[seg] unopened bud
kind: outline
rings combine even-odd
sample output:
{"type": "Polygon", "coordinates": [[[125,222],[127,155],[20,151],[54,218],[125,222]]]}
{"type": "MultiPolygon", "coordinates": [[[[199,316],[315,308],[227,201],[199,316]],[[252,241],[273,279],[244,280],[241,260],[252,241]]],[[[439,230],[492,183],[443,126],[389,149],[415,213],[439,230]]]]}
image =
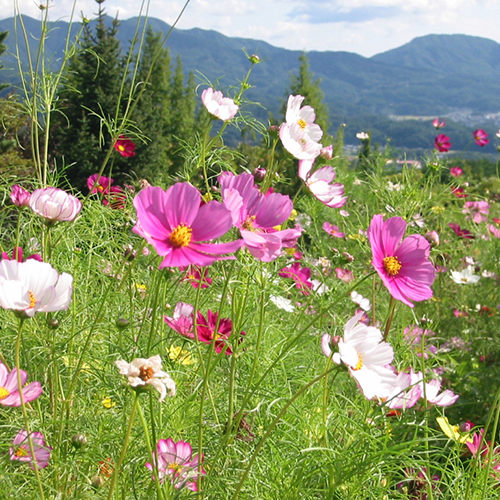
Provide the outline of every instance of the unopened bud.
{"type": "Polygon", "coordinates": [[[121,329],[126,328],[129,324],[129,320],[125,318],[118,318],[116,321],[116,326],[121,329]]]}
{"type": "Polygon", "coordinates": [[[267,171],[265,168],[258,166],[260,167],[256,167],[252,172],[255,182],[262,182],[264,179],[266,175],[267,171]]]}
{"type": "Polygon", "coordinates": [[[474,425],[471,421],[466,421],[459,426],[459,431],[463,433],[468,432],[469,432],[473,429],[474,425]]]}
{"type": "Polygon", "coordinates": [[[253,64],[257,64],[260,63],[260,57],[258,55],[254,54],[252,54],[252,55],[248,57],[249,61],[253,64]]]}
{"type": "Polygon", "coordinates": [[[268,129],[269,134],[273,136],[278,136],[279,132],[279,126],[277,125],[270,125],[268,129]]]}
{"type": "Polygon", "coordinates": [[[436,247],[439,246],[440,240],[438,233],[435,231],[430,231],[425,234],[424,237],[431,245],[436,247]]]}
{"type": "Polygon", "coordinates": [[[320,156],[327,160],[327,161],[332,159],[333,155],[333,147],[331,144],[330,146],[323,148],[320,151],[320,156]]]}
{"type": "Polygon", "coordinates": [[[54,318],[51,318],[47,320],[47,325],[52,329],[57,329],[59,326],[59,322],[58,320],[54,318]]]}
{"type": "Polygon", "coordinates": [[[91,478],[91,487],[96,490],[103,486],[104,482],[104,479],[100,476],[96,475],[91,478]]]}
{"type": "Polygon", "coordinates": [[[132,246],[132,245],[129,244],[126,248],[124,252],[124,256],[125,260],[129,262],[135,259],[137,255],[137,253],[132,246]]]}
{"type": "Polygon", "coordinates": [[[86,445],[88,441],[85,435],[81,433],[78,433],[73,435],[71,439],[71,443],[74,448],[79,449],[86,445]]]}

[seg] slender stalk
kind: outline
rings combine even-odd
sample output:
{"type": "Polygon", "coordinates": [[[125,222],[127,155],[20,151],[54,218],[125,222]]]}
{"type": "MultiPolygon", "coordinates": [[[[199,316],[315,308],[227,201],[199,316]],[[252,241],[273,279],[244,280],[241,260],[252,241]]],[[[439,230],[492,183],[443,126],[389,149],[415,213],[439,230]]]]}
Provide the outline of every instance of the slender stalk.
{"type": "Polygon", "coordinates": [[[390,300],[388,316],[385,327],[383,338],[384,341],[386,341],[391,327],[395,311],[396,303],[397,303],[395,298],[391,295],[390,300]]]}
{"type": "Polygon", "coordinates": [[[135,416],[138,405],[139,394],[135,393],[134,401],[129,419],[129,423],[124,437],[122,448],[119,458],[114,468],[113,474],[111,480],[110,487],[107,498],[108,500],[112,500],[114,489],[116,485],[121,466],[125,457],[128,446],[135,416]]]}

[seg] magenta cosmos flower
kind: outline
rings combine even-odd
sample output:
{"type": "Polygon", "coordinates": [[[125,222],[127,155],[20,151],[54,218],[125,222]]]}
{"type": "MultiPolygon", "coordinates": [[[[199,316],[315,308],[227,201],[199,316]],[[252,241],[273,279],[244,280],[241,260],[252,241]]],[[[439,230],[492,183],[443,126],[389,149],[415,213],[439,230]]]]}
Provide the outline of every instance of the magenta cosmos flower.
{"type": "Polygon", "coordinates": [[[114,179],[103,176],[99,176],[98,174],[94,174],[89,176],[87,180],[87,186],[92,194],[99,193],[103,194],[108,192],[110,188],[114,181],[114,179]]]}
{"type": "Polygon", "coordinates": [[[459,167],[453,167],[451,168],[450,169],[450,175],[452,175],[454,177],[459,177],[463,175],[463,170],[459,167]]]}
{"type": "Polygon", "coordinates": [[[438,131],[441,127],[442,129],[445,125],[445,121],[440,121],[439,118],[435,118],[432,123],[432,124],[438,131]]]}
{"type": "Polygon", "coordinates": [[[31,439],[33,444],[34,458],[31,454],[27,431],[23,429],[21,429],[13,440],[13,446],[9,448],[10,459],[29,463],[31,468],[34,469],[33,463],[35,460],[38,468],[43,468],[47,467],[50,457],[51,447],[47,447],[42,433],[38,432],[31,432],[31,439]]]}
{"type": "Polygon", "coordinates": [[[207,266],[217,260],[234,259],[234,256],[223,256],[237,250],[241,247],[242,241],[235,241],[217,244],[201,242],[222,237],[232,226],[231,214],[222,203],[212,201],[200,207],[201,196],[198,190],[188,183],[177,183],[165,191],[159,187],[149,187],[141,191],[134,199],[133,203],[137,213],[137,222],[133,229],[135,233],[145,238],[155,249],[159,255],[165,257],[159,267],[160,269],[168,266],[181,267],[192,265],[207,266]]]}
{"type": "Polygon", "coordinates": [[[18,185],[13,185],[11,193],[11,200],[16,206],[21,207],[29,206],[29,203],[31,195],[27,190],[18,185]]]}
{"type": "Polygon", "coordinates": [[[367,235],[371,245],[373,259],[372,263],[387,289],[394,298],[401,301],[409,306],[413,307],[412,301],[421,301],[432,297],[433,293],[431,287],[435,277],[435,268],[429,260],[430,244],[425,238],[419,235],[412,235],[402,240],[407,224],[401,217],[392,217],[385,221],[382,215],[375,215],[367,231],[367,235]]]}
{"type": "Polygon", "coordinates": [[[223,96],[222,92],[218,91],[214,91],[211,87],[204,90],[201,95],[201,99],[203,104],[209,113],[223,121],[227,121],[233,118],[237,113],[239,109],[238,105],[236,105],[233,99],[223,96]]]}
{"type": "Polygon", "coordinates": [[[477,145],[482,147],[483,146],[487,145],[489,143],[488,134],[482,129],[478,129],[473,132],[474,139],[477,145]]]}
{"type": "Polygon", "coordinates": [[[299,262],[295,262],[289,267],[285,267],[281,269],[278,273],[279,276],[285,278],[290,278],[294,281],[297,288],[305,295],[309,295],[310,293],[308,289],[312,289],[314,285],[310,280],[311,274],[311,269],[307,267],[301,267],[299,262]]]}
{"type": "Polygon", "coordinates": [[[329,222],[327,221],[325,222],[324,222],[322,227],[324,231],[325,231],[332,236],[339,238],[343,238],[345,237],[345,233],[341,232],[338,227],[339,226],[333,225],[329,222]]]}
{"type": "Polygon", "coordinates": [[[74,196],[69,194],[62,190],[54,187],[50,187],[42,189],[36,189],[31,195],[29,203],[31,209],[36,213],[51,222],[60,221],[73,221],[81,210],[82,204],[80,200],[74,196]]]}
{"type": "MultiPolygon", "coordinates": [[[[193,492],[197,491],[197,481],[199,474],[206,474],[202,467],[200,469],[200,459],[199,455],[192,456],[192,446],[187,442],[181,441],[175,442],[170,438],[166,440],[160,440],[157,444],[156,451],[153,451],[153,464],[147,462],[145,466],[154,473],[157,469],[160,482],[163,482],[168,477],[176,489],[180,489],[186,487],[193,492]]],[[[201,456],[201,464],[203,461],[203,453],[201,456]]]]}
{"type": "Polygon", "coordinates": [[[440,152],[448,152],[451,147],[451,145],[450,138],[444,134],[439,134],[435,139],[434,143],[434,147],[440,152]]]}
{"type": "MultiPolygon", "coordinates": [[[[0,362],[0,405],[16,407],[21,405],[21,396],[19,392],[19,388],[16,368],[9,372],[5,365],[0,362]]],[[[25,403],[30,402],[38,398],[41,394],[43,390],[39,381],[35,381],[25,386],[28,377],[27,373],[22,370],[20,372],[20,377],[22,388],[22,395],[25,403]]]]}
{"type": "Polygon", "coordinates": [[[114,144],[114,148],[121,156],[126,157],[131,157],[136,155],[135,151],[136,145],[128,138],[121,134],[114,144]]]}

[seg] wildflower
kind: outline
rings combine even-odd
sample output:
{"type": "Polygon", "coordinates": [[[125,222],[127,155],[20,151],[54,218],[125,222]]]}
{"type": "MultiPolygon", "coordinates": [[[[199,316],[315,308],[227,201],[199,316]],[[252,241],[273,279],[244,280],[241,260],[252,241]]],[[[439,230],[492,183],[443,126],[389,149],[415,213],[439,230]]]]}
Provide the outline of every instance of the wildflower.
{"type": "Polygon", "coordinates": [[[131,157],[136,155],[135,151],[136,145],[128,138],[121,134],[114,144],[114,148],[121,156],[126,157],[131,157]]]}
{"type": "Polygon", "coordinates": [[[33,462],[36,462],[36,466],[39,468],[43,468],[47,467],[50,457],[51,447],[47,447],[42,433],[38,432],[31,432],[31,440],[33,445],[34,457],[32,456],[27,431],[23,429],[21,429],[13,440],[13,446],[9,448],[10,459],[29,463],[31,468],[35,469],[33,462]]]}
{"type": "Polygon", "coordinates": [[[300,95],[295,96],[290,95],[288,99],[285,119],[287,124],[292,125],[298,124],[300,127],[308,137],[310,139],[316,142],[320,140],[323,135],[323,132],[320,126],[314,123],[316,116],[313,108],[309,106],[300,107],[305,98],[300,95]]]}
{"type": "Polygon", "coordinates": [[[113,209],[118,210],[122,209],[126,206],[127,196],[121,187],[117,186],[111,186],[107,192],[105,192],[102,201],[103,205],[108,206],[113,209]]]}
{"type": "Polygon", "coordinates": [[[330,145],[330,146],[322,148],[320,151],[320,156],[323,158],[328,161],[332,159],[333,155],[333,145],[330,145]]]}
{"type": "Polygon", "coordinates": [[[75,196],[71,195],[60,189],[52,187],[41,189],[36,189],[31,195],[29,203],[31,209],[36,213],[51,222],[58,221],[73,221],[81,210],[83,204],[75,196]]]}
{"type": "Polygon", "coordinates": [[[476,129],[473,133],[474,139],[477,145],[482,147],[488,144],[489,143],[488,134],[482,129],[476,129]]]}
{"type": "Polygon", "coordinates": [[[343,238],[345,237],[345,233],[341,232],[340,231],[338,227],[328,222],[324,222],[322,226],[324,230],[332,236],[339,238],[343,238]]]}
{"type": "MultiPolygon", "coordinates": [[[[428,329],[424,329],[418,326],[414,325],[405,328],[404,333],[404,337],[407,342],[413,347],[419,357],[422,356],[422,339],[427,339],[435,335],[433,331],[428,329]]],[[[432,345],[424,345],[423,357],[428,360],[429,354],[434,355],[437,353],[437,348],[432,345]],[[427,347],[427,350],[424,348],[427,347]]]]}
{"type": "Polygon", "coordinates": [[[468,197],[468,195],[465,191],[463,187],[452,187],[451,189],[453,194],[458,198],[463,198],[468,197]]]}
{"type": "Polygon", "coordinates": [[[365,141],[369,139],[370,137],[368,133],[364,132],[360,132],[356,134],[356,138],[357,138],[362,141],[365,141]]]}
{"type": "Polygon", "coordinates": [[[290,278],[294,280],[297,288],[305,295],[309,295],[307,288],[312,289],[314,284],[309,280],[311,276],[311,269],[306,267],[301,268],[300,263],[296,262],[289,267],[282,268],[278,273],[279,277],[290,278]]]}
{"type": "Polygon", "coordinates": [[[456,425],[451,425],[447,417],[437,417],[436,420],[439,426],[445,435],[449,438],[460,443],[464,444],[464,442],[468,446],[474,442],[473,438],[471,438],[469,432],[461,432],[460,426],[456,425]]]}
{"type": "Polygon", "coordinates": [[[440,134],[435,138],[434,143],[434,147],[440,152],[448,152],[451,147],[451,145],[450,138],[444,134],[440,134]]]}
{"type": "Polygon", "coordinates": [[[203,268],[195,266],[189,266],[184,277],[181,281],[187,281],[195,288],[208,288],[212,283],[212,279],[208,275],[208,268],[203,268]]]}
{"type": "Polygon", "coordinates": [[[218,260],[235,258],[222,255],[233,252],[241,247],[241,241],[235,241],[217,244],[201,242],[218,238],[225,234],[232,226],[231,214],[221,203],[214,201],[207,203],[200,207],[201,196],[198,190],[188,183],[177,183],[165,191],[159,187],[149,187],[139,192],[133,202],[137,212],[137,222],[133,229],[135,233],[145,238],[156,250],[158,254],[165,257],[159,267],[160,269],[168,266],[181,267],[192,265],[207,266],[218,260]]]}
{"type": "Polygon", "coordinates": [[[469,316],[467,312],[465,311],[460,310],[456,308],[453,311],[454,316],[457,317],[465,317],[469,316]]]}
{"type": "Polygon", "coordinates": [[[136,358],[130,364],[123,360],[117,360],[115,363],[119,370],[120,374],[126,376],[131,387],[137,390],[143,390],[152,387],[160,393],[159,401],[162,402],[167,394],[167,388],[170,395],[174,396],[176,392],[176,387],[175,383],[167,373],[162,370],[162,360],[158,354],[147,359],[141,358],[136,358]]]}
{"type": "Polygon", "coordinates": [[[462,229],[458,224],[454,223],[449,223],[448,226],[454,231],[456,235],[465,239],[474,239],[475,237],[471,232],[465,229],[462,229]]]}
{"type": "Polygon", "coordinates": [[[314,160],[301,160],[299,163],[299,176],[306,184],[314,196],[325,205],[332,208],[339,208],[345,205],[348,196],[344,196],[344,186],[339,183],[333,183],[336,174],[333,168],[329,166],[325,166],[313,172],[312,171],[314,160]]]}
{"type": "Polygon", "coordinates": [[[353,271],[347,270],[349,269],[336,268],[335,271],[337,278],[340,279],[346,283],[348,283],[354,280],[354,276],[352,272],[353,271]]]}
{"type": "Polygon", "coordinates": [[[178,302],[174,310],[173,317],[165,316],[164,319],[168,326],[176,331],[180,334],[186,337],[193,339],[195,338],[193,328],[193,315],[194,307],[188,303],[178,302]]]}
{"type": "Polygon", "coordinates": [[[352,301],[356,304],[364,311],[370,311],[371,307],[370,301],[368,298],[364,298],[362,295],[355,291],[352,291],[350,295],[352,301]]]}
{"type": "Polygon", "coordinates": [[[445,125],[445,121],[440,121],[439,118],[435,118],[432,123],[432,124],[438,131],[441,127],[442,129],[445,125]]]}
{"type": "Polygon", "coordinates": [[[463,175],[463,170],[459,167],[453,167],[451,168],[450,169],[450,175],[452,175],[454,177],[459,177],[463,175]]]}
{"type": "Polygon", "coordinates": [[[18,185],[12,185],[11,200],[13,204],[19,207],[24,207],[29,205],[31,194],[25,189],[18,185]]]}
{"type": "Polygon", "coordinates": [[[451,277],[455,283],[460,284],[476,284],[480,279],[480,275],[473,275],[473,266],[469,266],[461,271],[451,271],[451,277]]]}
{"type": "MultiPolygon", "coordinates": [[[[0,361],[0,405],[15,407],[21,406],[21,395],[19,391],[19,387],[16,368],[9,372],[4,364],[0,361]]],[[[26,372],[22,370],[20,372],[20,376],[22,388],[22,396],[25,403],[30,402],[38,398],[43,391],[40,382],[35,381],[25,386],[28,377],[26,372]]]]}
{"type": "Polygon", "coordinates": [[[276,307],[290,313],[295,311],[295,307],[289,299],[283,297],[272,295],[269,296],[270,301],[274,303],[276,307]]]}
{"type": "Polygon", "coordinates": [[[235,103],[233,99],[223,96],[222,92],[218,91],[214,91],[211,87],[204,90],[201,95],[201,99],[203,104],[209,113],[223,121],[231,120],[238,112],[239,108],[235,103]]]}
{"type": "Polygon", "coordinates": [[[487,221],[489,212],[490,206],[486,201],[479,201],[477,202],[466,202],[463,210],[462,211],[463,214],[468,214],[465,219],[469,220],[471,217],[473,221],[478,224],[487,221]]]}
{"type": "Polygon", "coordinates": [[[182,349],[182,347],[178,346],[171,345],[168,351],[169,356],[169,360],[177,362],[182,365],[186,366],[194,364],[193,358],[191,354],[188,350],[182,349]]]}
{"type": "Polygon", "coordinates": [[[256,167],[252,172],[252,176],[254,177],[255,182],[261,182],[264,180],[267,173],[267,171],[265,168],[258,166],[260,167],[256,167]]]}
{"type": "Polygon", "coordinates": [[[101,401],[101,403],[105,408],[110,409],[116,406],[116,402],[115,402],[111,399],[113,398],[107,397],[101,401]]]}
{"type": "Polygon", "coordinates": [[[414,469],[405,469],[404,473],[406,480],[397,484],[397,490],[404,490],[407,494],[406,498],[410,500],[428,500],[427,494],[429,482],[433,490],[436,488],[436,483],[440,481],[440,476],[436,474],[429,478],[425,467],[424,466],[420,472],[415,473],[414,469]]]}
{"type": "Polygon", "coordinates": [[[92,194],[99,193],[103,194],[108,192],[110,188],[114,181],[112,178],[107,177],[103,176],[99,176],[98,174],[94,174],[89,176],[87,180],[87,186],[91,193],[92,194]]]}
{"type": "Polygon", "coordinates": [[[352,377],[356,379],[367,399],[380,398],[387,398],[397,378],[392,369],[385,367],[393,361],[394,351],[390,344],[382,341],[382,334],[378,328],[359,323],[362,314],[357,314],[348,321],[344,328],[344,336],[338,341],[338,353],[334,353],[332,359],[339,365],[341,361],[347,366],[352,377]]]}
{"type": "Polygon", "coordinates": [[[491,224],[488,224],[487,227],[488,231],[494,236],[497,238],[500,238],[500,231],[498,228],[491,224]]]}
{"type": "Polygon", "coordinates": [[[153,453],[153,464],[147,462],[145,466],[154,473],[157,469],[160,482],[163,482],[168,477],[176,489],[180,489],[185,487],[194,492],[198,491],[196,481],[200,474],[207,474],[200,465],[200,460],[203,464],[203,453],[201,456],[201,461],[199,455],[192,456],[192,446],[187,442],[181,441],[175,442],[170,438],[166,440],[160,439],[157,444],[156,449],[153,453]]]}
{"type": "MultiPolygon", "coordinates": [[[[5,252],[1,252],[1,257],[2,259],[11,260],[16,260],[19,262],[23,262],[23,249],[20,247],[15,247],[12,252],[12,257],[8,257],[10,256],[5,252]]],[[[44,262],[39,254],[33,254],[26,258],[25,260],[33,259],[40,262],[44,262]]]]}
{"type": "Polygon", "coordinates": [[[387,398],[386,403],[389,408],[394,409],[405,409],[413,407],[421,396],[421,389],[418,385],[412,386],[411,375],[403,372],[398,373],[395,381],[390,393],[387,398]]]}
{"type": "Polygon", "coordinates": [[[339,213],[342,217],[349,217],[350,215],[350,213],[346,210],[340,210],[339,213]]]}
{"type": "Polygon", "coordinates": [[[439,234],[435,231],[428,231],[424,236],[424,237],[431,245],[435,247],[439,246],[440,241],[439,234]]]}
{"type": "Polygon", "coordinates": [[[71,301],[73,277],[66,273],[59,274],[50,264],[31,259],[24,262],[19,262],[15,260],[0,260],[0,307],[13,310],[26,317],[32,317],[37,312],[51,312],[68,309],[71,301]]]}
{"type": "Polygon", "coordinates": [[[367,231],[368,238],[371,245],[373,258],[372,263],[387,289],[394,298],[401,301],[407,305],[413,307],[412,301],[422,301],[433,296],[431,286],[435,277],[435,268],[429,260],[430,244],[425,238],[419,235],[411,235],[402,240],[406,227],[406,222],[400,217],[390,218],[384,222],[382,215],[375,215],[367,231]]]}

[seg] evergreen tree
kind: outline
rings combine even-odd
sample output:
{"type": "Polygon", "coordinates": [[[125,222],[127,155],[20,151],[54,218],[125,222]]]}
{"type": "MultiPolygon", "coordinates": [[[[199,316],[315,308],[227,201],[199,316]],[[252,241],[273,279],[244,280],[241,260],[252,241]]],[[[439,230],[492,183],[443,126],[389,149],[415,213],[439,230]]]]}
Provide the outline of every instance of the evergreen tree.
{"type": "MultiPolygon", "coordinates": [[[[112,138],[103,125],[100,115],[107,119],[112,119],[116,116],[122,76],[120,45],[116,37],[119,24],[115,18],[109,28],[105,24],[105,14],[102,4],[105,0],[95,0],[99,5],[98,19],[94,31],[92,22],[85,24],[80,50],[70,62],[65,84],[60,95],[61,107],[54,119],[52,156],[64,159],[64,163],[67,167],[66,174],[72,184],[79,189],[86,190],[86,177],[98,171],[104,160],[112,138]]],[[[128,168],[127,163],[119,159],[115,174],[128,168]]]]}

